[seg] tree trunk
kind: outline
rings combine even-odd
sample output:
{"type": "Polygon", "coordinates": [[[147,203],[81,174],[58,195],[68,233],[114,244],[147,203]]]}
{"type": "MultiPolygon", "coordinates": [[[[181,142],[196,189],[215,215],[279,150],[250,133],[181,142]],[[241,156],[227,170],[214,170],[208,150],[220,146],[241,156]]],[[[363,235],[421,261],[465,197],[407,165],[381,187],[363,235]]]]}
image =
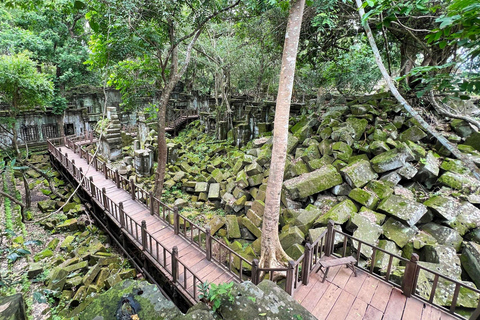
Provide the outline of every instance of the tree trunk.
{"type": "MultiPolygon", "coordinates": [[[[25,208],[28,209],[31,207],[31,193],[29,187],[28,182],[25,176],[25,174],[26,173],[22,172],[22,178],[25,190],[25,208]]],[[[22,214],[22,221],[24,221],[24,218],[22,214]]]]}
{"type": "MultiPolygon", "coordinates": [[[[409,114],[417,120],[422,127],[424,129],[437,139],[440,143],[458,159],[462,161],[472,173],[477,180],[480,180],[480,171],[473,161],[467,158],[467,156],[461,153],[456,146],[451,143],[431,126],[412,108],[396,88],[383,63],[371,30],[367,22],[364,26],[369,42],[375,57],[376,62],[391,92],[409,114]]],[[[365,12],[362,6],[362,0],[356,0],[357,8],[358,6],[360,18],[361,20],[365,12]]]]}
{"type": "Polygon", "coordinates": [[[305,2],[305,0],[296,0],[292,5],[289,14],[286,32],[279,85],[277,97],[274,125],[273,145],[270,172],[266,193],[265,210],[263,218],[260,266],[266,268],[282,265],[282,262],[286,262],[289,258],[281,246],[278,235],[281,191],[282,190],[288,139],[288,126],[290,110],[290,103],[292,95],[298,45],[305,2]]]}
{"type": "MultiPolygon", "coordinates": [[[[171,93],[179,80],[185,72],[191,59],[191,52],[196,41],[201,33],[201,29],[198,29],[188,46],[186,52],[185,60],[182,69],[178,71],[178,46],[175,46],[172,50],[172,55],[170,75],[167,83],[163,89],[161,94],[159,108],[157,115],[158,119],[158,136],[157,140],[158,146],[158,163],[156,173],[156,178],[154,192],[155,196],[160,199],[162,194],[166,167],[167,155],[167,150],[165,134],[165,129],[166,111],[171,93]]],[[[173,25],[170,34],[170,40],[172,44],[175,42],[175,35],[174,28],[173,25]]]]}

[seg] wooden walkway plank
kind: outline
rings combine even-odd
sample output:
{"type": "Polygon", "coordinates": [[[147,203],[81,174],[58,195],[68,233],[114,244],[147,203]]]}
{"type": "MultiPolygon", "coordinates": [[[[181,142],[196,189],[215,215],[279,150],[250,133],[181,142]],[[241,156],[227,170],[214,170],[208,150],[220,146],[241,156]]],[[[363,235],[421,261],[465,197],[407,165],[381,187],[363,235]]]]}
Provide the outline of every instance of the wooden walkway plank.
{"type": "Polygon", "coordinates": [[[362,294],[358,297],[368,304],[370,304],[371,300],[374,295],[379,282],[377,279],[369,275],[368,274],[362,285],[359,291],[362,294]]]}
{"type": "Polygon", "coordinates": [[[403,314],[403,319],[408,320],[408,319],[415,320],[421,320],[423,310],[424,306],[424,303],[414,298],[408,298],[410,299],[406,299],[406,302],[403,314]]]}
{"type": "Polygon", "coordinates": [[[335,286],[326,281],[322,284],[320,280],[312,289],[312,293],[314,292],[315,294],[310,294],[308,295],[308,299],[306,299],[302,302],[302,306],[311,312],[313,311],[317,304],[325,293],[331,286],[335,287],[335,286]]]}
{"type": "Polygon", "coordinates": [[[383,320],[401,320],[402,318],[406,302],[406,296],[403,295],[398,289],[394,288],[391,292],[390,298],[386,307],[383,320]]]}
{"type": "Polygon", "coordinates": [[[442,312],[439,310],[427,304],[423,310],[423,311],[421,320],[440,320],[442,312]]]}
{"type": "Polygon", "coordinates": [[[356,298],[346,318],[348,320],[359,320],[364,318],[365,313],[368,306],[369,305],[362,300],[358,298],[356,298]]]}
{"type": "MultiPolygon", "coordinates": [[[[202,282],[207,281],[216,283],[220,283],[226,281],[236,281],[234,274],[229,272],[212,261],[207,261],[204,253],[189,241],[180,236],[174,234],[173,230],[165,221],[161,220],[159,216],[151,216],[149,208],[138,200],[133,200],[131,194],[121,188],[117,188],[115,182],[105,178],[104,172],[95,171],[94,166],[89,166],[85,160],[66,147],[62,147],[62,154],[68,153],[68,160],[75,160],[75,166],[82,169],[83,173],[88,177],[93,177],[93,183],[97,189],[97,195],[104,187],[108,198],[116,204],[123,203],[124,211],[126,215],[126,220],[125,229],[129,231],[136,240],[140,249],[142,244],[141,233],[141,224],[144,220],[147,226],[146,229],[149,235],[146,240],[149,254],[157,260],[159,264],[163,266],[171,273],[171,266],[172,256],[166,251],[164,255],[164,248],[171,251],[175,245],[179,250],[178,258],[181,263],[179,264],[180,268],[179,281],[182,285],[187,284],[183,290],[193,294],[195,284],[193,275],[189,272],[184,273],[184,265],[195,274],[202,282]]],[[[103,199],[95,201],[99,204],[103,203],[103,199]]],[[[116,220],[109,212],[110,218],[116,220]]],[[[85,190],[90,193],[91,190],[85,190]]],[[[189,232],[187,236],[192,235],[189,232]]]]}
{"type": "Polygon", "coordinates": [[[328,315],[334,306],[338,298],[342,292],[342,290],[336,286],[331,283],[327,290],[322,296],[318,302],[315,307],[311,312],[317,319],[326,319],[328,315]]]}
{"type": "Polygon", "coordinates": [[[363,272],[357,272],[357,276],[356,277],[351,275],[348,281],[345,285],[344,290],[354,295],[355,296],[357,296],[364,282],[367,277],[367,274],[363,272]]]}
{"type": "Polygon", "coordinates": [[[343,289],[351,276],[354,276],[352,270],[346,267],[342,266],[340,266],[338,271],[335,277],[332,282],[333,283],[339,287],[343,289]]]}
{"type": "Polygon", "coordinates": [[[335,304],[332,309],[328,315],[327,320],[339,320],[348,319],[346,318],[355,300],[355,296],[345,291],[342,291],[335,304]]]}
{"type": "Polygon", "coordinates": [[[383,316],[383,313],[371,305],[368,305],[363,319],[366,320],[381,320],[383,316]]]}
{"type": "Polygon", "coordinates": [[[382,312],[383,313],[384,312],[389,300],[392,289],[392,286],[381,282],[379,282],[374,295],[372,298],[371,305],[382,312]]]}

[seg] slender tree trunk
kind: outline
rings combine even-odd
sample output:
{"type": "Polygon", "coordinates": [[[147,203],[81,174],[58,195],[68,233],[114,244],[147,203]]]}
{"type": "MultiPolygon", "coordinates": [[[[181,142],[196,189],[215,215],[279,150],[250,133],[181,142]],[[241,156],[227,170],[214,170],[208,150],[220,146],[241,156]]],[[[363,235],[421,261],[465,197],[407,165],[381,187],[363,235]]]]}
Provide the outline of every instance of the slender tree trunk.
{"type": "MultiPolygon", "coordinates": [[[[29,209],[31,206],[31,194],[27,180],[24,172],[22,172],[22,178],[25,190],[25,208],[29,209]]],[[[22,215],[22,221],[24,221],[24,217],[22,215]]]]}
{"type": "MultiPolygon", "coordinates": [[[[170,75],[166,85],[163,89],[161,94],[158,113],[157,112],[158,128],[158,136],[157,140],[158,146],[158,163],[156,173],[156,181],[154,191],[155,196],[160,199],[162,194],[167,160],[167,150],[165,134],[165,129],[166,111],[171,93],[179,80],[185,72],[191,59],[191,52],[196,41],[201,33],[201,28],[195,34],[188,46],[186,52],[185,60],[182,69],[178,71],[178,46],[175,46],[172,51],[172,55],[170,75]]],[[[175,42],[175,36],[174,27],[172,26],[170,37],[171,44],[175,42]]]]}
{"type": "MultiPolygon", "coordinates": [[[[451,143],[423,119],[408,103],[396,88],[383,63],[371,30],[367,22],[364,26],[369,42],[375,57],[376,62],[391,92],[409,114],[417,120],[422,127],[424,129],[437,139],[440,143],[458,159],[462,161],[472,173],[477,180],[480,180],[480,171],[473,161],[459,151],[457,147],[451,143]]],[[[361,20],[365,12],[362,6],[362,0],[356,0],[357,8],[358,6],[360,18],[361,20]]]]}
{"type": "Polygon", "coordinates": [[[284,251],[280,243],[278,234],[280,207],[280,200],[283,183],[288,137],[288,126],[290,110],[290,103],[292,95],[298,45],[303,14],[305,4],[305,0],[296,0],[292,5],[289,14],[286,32],[279,85],[276,104],[274,127],[273,145],[270,172],[266,193],[265,210],[263,219],[260,266],[266,268],[281,265],[289,259],[288,255],[284,251]]]}

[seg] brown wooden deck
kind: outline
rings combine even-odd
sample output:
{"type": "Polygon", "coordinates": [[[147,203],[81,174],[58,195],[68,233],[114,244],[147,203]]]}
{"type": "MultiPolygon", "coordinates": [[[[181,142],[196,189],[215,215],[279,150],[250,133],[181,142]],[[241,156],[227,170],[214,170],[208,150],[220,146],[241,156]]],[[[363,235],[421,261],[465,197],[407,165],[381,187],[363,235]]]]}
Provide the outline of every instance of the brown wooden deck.
{"type": "MultiPolygon", "coordinates": [[[[144,219],[147,224],[147,229],[154,239],[156,240],[164,247],[171,250],[175,245],[178,249],[178,257],[182,264],[189,268],[191,272],[194,272],[200,281],[219,284],[224,282],[237,281],[231,273],[222,268],[212,261],[208,261],[205,254],[182,237],[174,234],[174,230],[166,223],[156,216],[152,216],[149,209],[143,204],[136,200],[132,200],[131,194],[124,190],[117,187],[114,181],[105,178],[105,174],[97,171],[93,166],[89,166],[85,159],[81,158],[79,154],[68,148],[62,146],[61,150],[63,154],[67,154],[69,160],[74,160],[75,165],[78,169],[82,169],[84,174],[88,177],[93,177],[93,182],[96,187],[100,189],[105,188],[108,196],[117,205],[122,201],[125,214],[133,219],[139,226],[144,219]]],[[[183,287],[187,287],[189,294],[185,296],[191,300],[191,296],[195,297],[194,289],[198,293],[198,289],[196,288],[190,272],[187,272],[187,285],[178,287],[180,291],[184,291],[183,287]]],[[[184,268],[180,267],[178,278],[178,283],[183,284],[185,279],[184,268]]],[[[171,275],[171,260],[165,259],[166,264],[169,272],[171,275]]],[[[162,252],[152,252],[154,257],[157,253],[162,261],[162,252]]]]}
{"type": "Polygon", "coordinates": [[[341,320],[367,319],[372,320],[437,320],[458,319],[450,315],[413,297],[408,298],[403,295],[401,291],[369,274],[357,269],[357,277],[354,277],[353,272],[344,266],[330,268],[326,281],[322,283],[322,273],[311,273],[309,285],[302,285],[295,291],[293,297],[318,319],[341,320]]]}
{"type": "MultiPolygon", "coordinates": [[[[193,222],[183,217],[190,225],[190,231],[180,237],[178,223],[179,215],[175,208],[175,230],[165,219],[165,210],[162,221],[160,208],[155,209],[152,201],[148,206],[135,199],[135,186],[130,185],[130,193],[122,181],[120,185],[117,171],[114,182],[111,174],[107,174],[107,167],[103,163],[103,172],[94,170],[99,167],[96,159],[90,167],[75,144],[69,143],[70,149],[62,145],[60,154],[58,146],[50,145],[49,150],[62,166],[67,169],[78,183],[82,175],[93,179],[93,184],[82,182],[83,188],[101,208],[106,203],[105,211],[146,257],[168,278],[172,281],[185,298],[189,299],[192,304],[198,301],[198,290],[196,286],[199,282],[220,283],[245,280],[241,267],[238,274],[231,273],[234,252],[227,252],[229,267],[223,268],[212,260],[212,241],[219,245],[218,241],[210,236],[210,231],[202,230],[206,248],[204,252],[191,243],[197,242],[193,238],[195,234],[193,222]],[[179,248],[175,264],[181,263],[176,269],[171,267],[174,256],[173,247],[179,248]],[[138,229],[144,220],[145,225],[138,229]],[[120,202],[123,207],[119,212],[120,202]],[[72,149],[79,151],[75,153],[72,149]]],[[[294,298],[318,319],[403,319],[407,320],[414,319],[424,320],[459,319],[414,297],[408,298],[398,289],[357,268],[357,277],[354,276],[352,270],[343,266],[331,267],[325,282],[322,283],[322,273],[313,272],[318,266],[316,262],[312,262],[312,256],[307,256],[301,264],[297,263],[285,270],[292,280],[287,292],[292,293],[294,298]],[[309,280],[307,286],[303,276],[299,278],[299,267],[303,265],[302,272],[309,280]],[[293,291],[293,283],[298,284],[298,288],[293,291]]],[[[336,234],[332,232],[326,240],[331,239],[328,245],[322,241],[314,246],[305,246],[311,252],[315,252],[315,258],[335,259],[321,250],[329,247],[336,234]]],[[[252,281],[257,284],[259,271],[258,263],[243,261],[252,267],[252,281]]],[[[216,261],[220,263],[225,262],[225,258],[216,261]]],[[[85,144],[82,140],[76,145],[85,144]]],[[[239,256],[234,256],[238,259],[244,259],[239,256]]],[[[150,201],[154,199],[150,193],[150,201]]],[[[197,238],[202,239],[199,232],[197,238]]]]}

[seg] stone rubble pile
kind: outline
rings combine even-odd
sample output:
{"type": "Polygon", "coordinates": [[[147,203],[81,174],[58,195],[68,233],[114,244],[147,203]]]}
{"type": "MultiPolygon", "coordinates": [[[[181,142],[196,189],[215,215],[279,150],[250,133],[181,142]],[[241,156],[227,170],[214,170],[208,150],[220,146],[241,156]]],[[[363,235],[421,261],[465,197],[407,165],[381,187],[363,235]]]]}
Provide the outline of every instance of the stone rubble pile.
{"type": "MultiPolygon", "coordinates": [[[[416,121],[403,113],[401,107],[385,96],[380,96],[330,106],[321,114],[308,114],[291,119],[280,218],[280,240],[283,247],[294,260],[303,254],[305,243],[315,241],[331,219],[335,222],[336,227],[366,242],[409,259],[414,252],[420,255],[420,264],[473,286],[480,286],[480,183],[469,174],[469,170],[423,130],[416,121]]],[[[261,228],[272,147],[272,138],[267,136],[252,141],[240,150],[227,145],[213,148],[201,143],[201,131],[193,128],[180,143],[169,142],[169,160],[166,187],[180,186],[191,195],[190,201],[179,201],[179,205],[203,206],[207,201],[225,209],[227,216],[217,216],[208,223],[213,233],[224,238],[231,247],[248,259],[258,258],[260,251],[261,228]]],[[[442,133],[476,163],[480,165],[480,134],[474,132],[467,123],[461,120],[452,120],[442,133]]],[[[367,266],[374,262],[376,271],[386,273],[389,257],[379,252],[371,262],[372,248],[362,245],[360,264],[367,266]]],[[[436,300],[446,306],[451,299],[455,285],[440,280],[436,300]]],[[[421,271],[419,281],[422,294],[428,297],[434,276],[421,271]]],[[[478,297],[470,292],[460,292],[459,305],[471,308],[476,307],[478,297]]],[[[400,281],[405,267],[395,258],[393,264],[394,277],[400,281]]],[[[354,253],[356,244],[348,248],[354,253]]]]}

